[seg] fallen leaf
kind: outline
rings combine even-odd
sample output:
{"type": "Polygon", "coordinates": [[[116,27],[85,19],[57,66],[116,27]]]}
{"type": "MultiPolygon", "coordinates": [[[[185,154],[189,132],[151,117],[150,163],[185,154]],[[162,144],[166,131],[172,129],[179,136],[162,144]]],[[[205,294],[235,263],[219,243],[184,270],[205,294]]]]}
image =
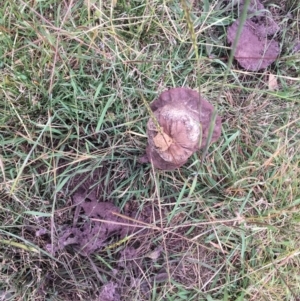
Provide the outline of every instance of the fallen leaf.
{"type": "Polygon", "coordinates": [[[277,77],[274,74],[270,73],[269,72],[268,81],[268,86],[269,90],[274,91],[274,90],[278,90],[279,86],[278,85],[277,77]]]}
{"type": "Polygon", "coordinates": [[[160,131],[153,139],[155,146],[161,150],[161,151],[165,151],[169,148],[172,143],[173,142],[171,137],[169,137],[163,130],[160,134],[160,131]]]}

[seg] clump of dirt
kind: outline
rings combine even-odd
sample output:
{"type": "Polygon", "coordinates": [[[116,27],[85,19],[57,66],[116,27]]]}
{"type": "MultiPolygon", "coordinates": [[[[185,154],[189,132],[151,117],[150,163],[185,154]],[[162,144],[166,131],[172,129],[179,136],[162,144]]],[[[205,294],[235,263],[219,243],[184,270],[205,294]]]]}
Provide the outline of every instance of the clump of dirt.
{"type": "Polygon", "coordinates": [[[141,159],[141,163],[151,162],[157,168],[164,170],[173,170],[183,165],[193,153],[207,145],[210,128],[213,125],[213,134],[210,143],[216,142],[221,133],[221,119],[218,115],[213,124],[213,119],[214,107],[207,101],[200,96],[196,91],[186,88],[174,88],[162,93],[157,100],[156,100],[149,106],[153,112],[154,118],[150,118],[147,124],[148,145],[146,150],[146,154],[141,159]]]}
{"type": "MultiPolygon", "coordinates": [[[[106,184],[106,168],[102,166],[98,168],[94,168],[89,172],[81,172],[75,173],[67,183],[59,194],[67,201],[65,207],[57,211],[55,221],[49,225],[46,218],[40,218],[36,221],[38,226],[27,225],[25,229],[29,232],[34,233],[34,237],[39,238],[43,248],[52,254],[58,253],[66,248],[71,249],[84,256],[88,256],[96,251],[104,250],[108,246],[122,240],[125,237],[138,231],[141,235],[147,233],[147,228],[141,229],[143,224],[151,224],[154,217],[152,209],[145,205],[142,210],[136,207],[132,207],[128,201],[121,212],[119,208],[110,199],[104,197],[111,193],[111,188],[109,184],[106,184]],[[54,235],[50,235],[51,233],[50,228],[54,230],[54,235]]],[[[70,177],[69,173],[62,168],[61,172],[63,172],[65,177],[70,177]]]]}
{"type": "MultiPolygon", "coordinates": [[[[257,0],[252,0],[248,8],[248,18],[243,26],[241,34],[234,54],[235,58],[244,69],[252,71],[257,71],[261,69],[265,69],[275,61],[280,53],[280,49],[278,41],[274,40],[274,36],[280,29],[278,25],[270,13],[265,10],[263,5],[257,0]],[[256,14],[251,18],[250,14],[256,14]]],[[[227,34],[227,40],[232,45],[236,37],[240,21],[238,18],[228,29],[227,34]]],[[[240,1],[239,10],[242,11],[244,7],[244,1],[240,1]]]]}
{"type": "Polygon", "coordinates": [[[296,53],[300,51],[300,41],[296,41],[293,48],[292,53],[296,53]]]}
{"type": "Polygon", "coordinates": [[[119,217],[120,209],[110,202],[98,202],[95,191],[91,191],[88,195],[84,189],[79,189],[73,196],[73,205],[76,208],[74,214],[72,225],[64,224],[58,234],[56,241],[49,244],[46,247],[49,252],[54,253],[71,245],[82,255],[87,256],[96,251],[103,248],[109,244],[112,237],[117,236],[121,239],[123,238],[134,230],[134,225],[125,218],[119,217]]]}
{"type": "Polygon", "coordinates": [[[104,285],[102,287],[98,296],[97,301],[120,301],[121,299],[120,295],[118,292],[118,284],[114,282],[111,281],[104,285]]]}

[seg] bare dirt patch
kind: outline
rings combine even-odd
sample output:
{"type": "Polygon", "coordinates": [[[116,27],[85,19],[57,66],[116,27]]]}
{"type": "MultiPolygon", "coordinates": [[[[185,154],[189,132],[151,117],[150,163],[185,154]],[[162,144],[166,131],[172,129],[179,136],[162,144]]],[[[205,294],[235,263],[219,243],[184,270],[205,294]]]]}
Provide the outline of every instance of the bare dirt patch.
{"type": "MultiPolygon", "coordinates": [[[[74,191],[66,207],[56,211],[53,225],[46,217],[38,220],[34,228],[28,225],[25,230],[27,238],[31,237],[39,246],[56,258],[78,256],[82,258],[80,262],[94,260],[95,255],[101,256],[104,260],[109,256],[110,267],[100,263],[94,264],[89,273],[90,280],[101,282],[97,289],[89,293],[91,300],[111,301],[128,300],[134,296],[140,300],[149,300],[154,292],[159,293],[165,286],[172,286],[172,280],[185,286],[201,286],[205,290],[209,288],[208,281],[213,276],[213,270],[206,267],[214,264],[215,253],[197,243],[190,241],[185,234],[186,228],[176,227],[172,230],[164,230],[167,224],[167,212],[159,211],[155,200],[149,204],[144,204],[141,209],[140,203],[133,200],[127,202],[122,210],[110,200],[103,200],[103,183],[99,183],[97,179],[103,172],[98,170],[87,179],[85,173],[69,182],[67,190],[74,191]],[[51,228],[54,228],[54,236],[51,236],[51,228]],[[101,275],[105,275],[104,279],[101,275]]],[[[167,225],[169,229],[177,223],[177,218],[167,225]]],[[[57,279],[56,275],[48,274],[48,279],[57,279]]],[[[45,286],[41,291],[41,295],[45,296],[47,290],[45,286]]],[[[69,300],[77,300],[74,296],[69,300]]]]}
{"type": "Polygon", "coordinates": [[[59,250],[63,249],[69,245],[73,245],[81,255],[85,255],[86,256],[101,248],[106,246],[111,236],[118,234],[122,239],[127,233],[127,228],[122,226],[122,219],[115,215],[115,213],[119,213],[119,209],[110,202],[98,202],[95,192],[93,191],[87,195],[85,190],[81,189],[76,192],[73,197],[73,205],[76,209],[75,210],[72,226],[67,225],[63,227],[56,242],[52,242],[52,244],[47,245],[47,250],[54,254],[59,250]],[[93,219],[99,220],[95,222],[93,219]]]}

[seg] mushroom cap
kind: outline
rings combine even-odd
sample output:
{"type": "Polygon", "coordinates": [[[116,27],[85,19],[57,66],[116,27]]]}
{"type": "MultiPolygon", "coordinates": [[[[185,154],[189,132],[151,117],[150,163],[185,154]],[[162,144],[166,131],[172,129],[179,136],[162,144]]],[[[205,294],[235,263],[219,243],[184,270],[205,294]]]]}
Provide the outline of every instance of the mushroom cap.
{"type": "MultiPolygon", "coordinates": [[[[206,146],[209,130],[214,108],[213,106],[200,96],[196,91],[185,88],[174,88],[162,93],[150,106],[156,119],[150,118],[147,124],[148,145],[146,151],[148,160],[153,162],[154,167],[166,170],[173,170],[183,165],[194,152],[201,148],[206,146]]],[[[221,119],[217,116],[211,142],[215,142],[219,138],[221,131],[221,119]]]]}
{"type": "MultiPolygon", "coordinates": [[[[242,67],[247,70],[256,71],[264,69],[274,62],[277,58],[280,52],[279,44],[277,41],[268,39],[268,28],[260,24],[254,22],[250,19],[247,19],[244,25],[239,39],[237,45],[234,55],[235,58],[242,67]]],[[[228,28],[227,35],[228,43],[232,44],[234,41],[238,30],[239,24],[239,20],[237,20],[228,28]]]]}

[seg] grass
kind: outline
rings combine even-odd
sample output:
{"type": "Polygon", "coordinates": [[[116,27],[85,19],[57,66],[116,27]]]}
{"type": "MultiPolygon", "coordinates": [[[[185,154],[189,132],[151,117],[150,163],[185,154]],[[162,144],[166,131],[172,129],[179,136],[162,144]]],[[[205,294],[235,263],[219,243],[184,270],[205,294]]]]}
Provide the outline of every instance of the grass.
{"type": "Polygon", "coordinates": [[[70,197],[76,188],[71,184],[75,176],[81,176],[80,184],[87,180],[100,187],[102,200],[111,200],[122,210],[130,205],[138,212],[147,212],[154,216],[153,223],[144,226],[149,229],[145,237],[134,236],[126,244],[139,243],[140,272],[135,272],[130,264],[117,272],[123,282],[118,284],[123,300],[300,300],[299,275],[300,256],[299,232],[300,176],[299,53],[292,53],[293,43],[299,40],[299,21],[300,5],[291,1],[269,2],[267,8],[276,12],[282,30],[279,35],[282,52],[277,61],[265,71],[249,72],[242,70],[235,62],[226,76],[226,68],[229,52],[226,42],[226,28],[235,17],[232,5],[225,1],[193,1],[192,9],[184,11],[179,1],[94,1],[29,1],[6,1],[0,8],[0,215],[0,295],[3,300],[95,300],[103,285],[114,278],[118,260],[125,243],[98,252],[87,258],[68,250],[52,255],[45,250],[46,240],[33,234],[42,227],[50,229],[54,238],[57,229],[71,218],[70,197]],[[138,163],[137,158],[143,154],[147,142],[145,130],[149,114],[142,98],[150,103],[167,87],[187,86],[196,89],[216,107],[223,120],[222,138],[209,148],[203,164],[201,154],[195,154],[185,166],[173,172],[162,172],[138,163]],[[280,89],[274,92],[268,88],[268,73],[276,74],[280,89]],[[147,296],[140,287],[144,281],[151,281],[152,289],[147,296]],[[162,270],[168,275],[162,282],[150,280],[162,270]],[[157,261],[149,259],[158,246],[163,246],[157,261]],[[136,278],[135,285],[127,279],[136,278]],[[187,25],[193,21],[193,30],[187,25]],[[103,170],[97,177],[96,170],[103,170]],[[195,54],[195,40],[198,50],[195,54]]]}

